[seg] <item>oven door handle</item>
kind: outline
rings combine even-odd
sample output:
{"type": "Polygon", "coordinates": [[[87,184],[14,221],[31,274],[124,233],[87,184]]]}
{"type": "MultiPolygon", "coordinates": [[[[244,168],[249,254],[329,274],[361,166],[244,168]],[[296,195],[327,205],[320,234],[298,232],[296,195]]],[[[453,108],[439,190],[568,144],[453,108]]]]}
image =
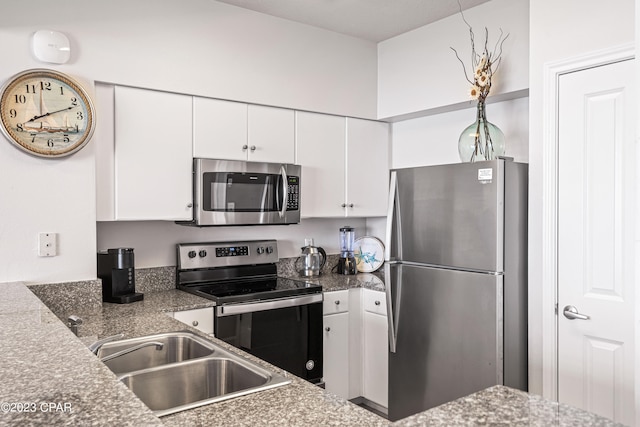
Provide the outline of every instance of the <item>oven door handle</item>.
{"type": "Polygon", "coordinates": [[[216,313],[217,317],[222,317],[261,311],[283,308],[295,307],[298,306],[321,302],[323,301],[323,293],[321,293],[292,298],[285,298],[273,300],[256,302],[244,304],[233,304],[217,306],[216,309],[216,313]]]}

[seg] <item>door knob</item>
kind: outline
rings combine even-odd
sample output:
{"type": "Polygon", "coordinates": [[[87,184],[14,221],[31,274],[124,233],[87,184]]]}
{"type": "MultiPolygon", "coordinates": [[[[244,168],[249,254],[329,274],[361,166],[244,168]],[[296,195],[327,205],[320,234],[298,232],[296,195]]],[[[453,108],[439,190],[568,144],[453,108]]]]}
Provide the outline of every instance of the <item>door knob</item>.
{"type": "Polygon", "coordinates": [[[572,320],[576,319],[583,320],[589,320],[590,316],[582,314],[579,313],[577,309],[573,306],[568,305],[564,307],[563,312],[564,316],[568,319],[572,320]]]}

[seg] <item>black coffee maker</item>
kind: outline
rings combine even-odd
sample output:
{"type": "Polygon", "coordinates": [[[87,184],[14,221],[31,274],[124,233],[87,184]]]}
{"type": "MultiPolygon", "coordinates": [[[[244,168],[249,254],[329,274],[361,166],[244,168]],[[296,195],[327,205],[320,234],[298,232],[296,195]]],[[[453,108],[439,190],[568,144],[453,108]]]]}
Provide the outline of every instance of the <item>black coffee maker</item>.
{"type": "Polygon", "coordinates": [[[98,268],[98,276],[102,281],[103,302],[124,303],[129,303],[142,300],[144,295],[141,293],[135,293],[135,277],[134,254],[134,248],[116,248],[98,252],[97,264],[98,268]]]}

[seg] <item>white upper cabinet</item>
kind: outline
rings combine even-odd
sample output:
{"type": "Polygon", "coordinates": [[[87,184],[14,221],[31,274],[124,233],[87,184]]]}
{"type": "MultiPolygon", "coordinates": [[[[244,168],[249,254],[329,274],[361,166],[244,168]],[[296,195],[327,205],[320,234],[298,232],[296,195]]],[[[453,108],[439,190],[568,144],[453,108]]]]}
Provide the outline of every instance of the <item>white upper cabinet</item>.
{"type": "Polygon", "coordinates": [[[347,216],[385,216],[387,211],[389,180],[389,127],[387,123],[361,119],[347,118],[346,191],[345,203],[347,204],[346,211],[347,216]]]}
{"type": "Polygon", "coordinates": [[[283,163],[294,163],[295,129],[295,114],[294,110],[254,105],[248,105],[248,160],[253,161],[283,163]]]}
{"type": "Polygon", "coordinates": [[[201,97],[193,97],[193,156],[204,158],[281,163],[294,163],[294,111],[280,108],[261,106],[201,97]]]}
{"type": "Polygon", "coordinates": [[[199,158],[206,158],[236,160],[247,160],[248,143],[247,136],[247,104],[200,97],[193,97],[193,156],[199,158]]]}
{"type": "Polygon", "coordinates": [[[135,88],[115,86],[115,220],[187,220],[192,218],[191,200],[192,196],[192,96],[183,95],[135,88]]]}
{"type": "Polygon", "coordinates": [[[114,110],[115,106],[114,93],[115,89],[113,85],[108,84],[96,83],[95,88],[95,99],[96,108],[100,116],[96,124],[96,128],[94,133],[93,142],[95,149],[96,171],[96,221],[113,221],[115,218],[115,159],[114,110]]]}
{"type": "Polygon", "coordinates": [[[344,162],[346,122],[344,117],[304,112],[296,112],[296,163],[302,166],[301,179],[301,217],[335,217],[344,216],[345,184],[345,171],[344,162]]]}
{"type": "Polygon", "coordinates": [[[304,112],[296,112],[296,163],[302,165],[302,205],[301,216],[306,217],[351,217],[386,216],[389,169],[389,129],[387,123],[304,112]]]}

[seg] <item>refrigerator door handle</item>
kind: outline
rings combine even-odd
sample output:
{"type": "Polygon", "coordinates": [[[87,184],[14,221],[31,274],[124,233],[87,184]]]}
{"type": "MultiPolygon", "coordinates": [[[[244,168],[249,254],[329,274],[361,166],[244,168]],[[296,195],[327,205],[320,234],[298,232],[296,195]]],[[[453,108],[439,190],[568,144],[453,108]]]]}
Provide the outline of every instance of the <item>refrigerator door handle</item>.
{"type": "MultiPolygon", "coordinates": [[[[397,247],[399,251],[401,247],[401,235],[402,237],[400,222],[400,218],[396,211],[397,206],[396,201],[397,192],[398,188],[397,183],[397,172],[392,170],[390,177],[390,183],[386,230],[386,234],[385,261],[391,261],[391,253],[393,224],[394,220],[397,221],[396,229],[397,233],[397,247]]],[[[400,256],[399,252],[397,255],[400,256]]]]}
{"type": "MultiPolygon", "coordinates": [[[[385,287],[387,310],[388,331],[389,345],[389,351],[392,353],[396,353],[397,336],[396,325],[396,316],[394,316],[391,286],[392,288],[391,271],[390,264],[387,264],[384,269],[385,279],[385,287]]],[[[401,280],[401,273],[398,277],[397,290],[396,294],[399,295],[401,280]]],[[[399,313],[399,306],[397,306],[397,310],[399,313]]]]}

